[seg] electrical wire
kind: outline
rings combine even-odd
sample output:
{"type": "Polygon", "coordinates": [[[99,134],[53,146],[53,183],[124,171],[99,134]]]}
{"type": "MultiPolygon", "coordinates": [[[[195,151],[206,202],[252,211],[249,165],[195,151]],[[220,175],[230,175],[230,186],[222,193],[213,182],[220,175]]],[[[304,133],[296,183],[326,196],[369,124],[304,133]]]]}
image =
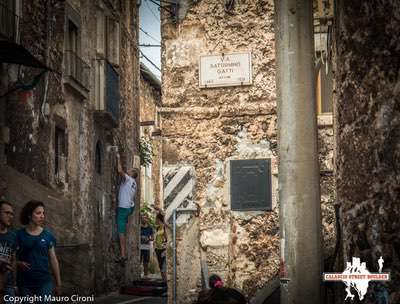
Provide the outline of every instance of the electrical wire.
{"type": "Polygon", "coordinates": [[[147,7],[151,13],[158,22],[159,24],[160,22],[160,18],[158,17],[157,16],[151,8],[147,0],[145,0],[145,3],[147,7]]]}
{"type": "Polygon", "coordinates": [[[152,65],[159,71],[161,72],[161,69],[153,62],[140,50],[140,54],[152,65]]]}
{"type": "Polygon", "coordinates": [[[157,44],[159,45],[147,44],[139,44],[139,47],[161,47],[161,45],[157,44]]]}
{"type": "Polygon", "coordinates": [[[164,0],[150,0],[151,2],[155,2],[158,4],[166,4],[177,5],[177,3],[175,2],[164,0]],[[157,3],[158,1],[159,3],[157,3]]]}
{"type": "Polygon", "coordinates": [[[155,41],[160,44],[160,41],[155,38],[147,32],[145,31],[140,27],[139,26],[140,31],[141,31],[146,35],[155,41]]]}

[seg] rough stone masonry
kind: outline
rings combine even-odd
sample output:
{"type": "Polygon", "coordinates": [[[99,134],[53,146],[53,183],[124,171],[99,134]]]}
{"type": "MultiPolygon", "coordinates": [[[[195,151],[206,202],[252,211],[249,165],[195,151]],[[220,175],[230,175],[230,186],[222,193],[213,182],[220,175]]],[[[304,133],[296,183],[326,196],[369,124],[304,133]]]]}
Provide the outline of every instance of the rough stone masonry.
{"type": "MultiPolygon", "coordinates": [[[[199,217],[192,217],[180,226],[178,233],[178,303],[189,303],[195,289],[200,287],[200,260],[206,260],[209,272],[221,274],[228,285],[243,289],[250,297],[278,274],[280,262],[279,255],[279,203],[277,199],[278,174],[276,97],[275,88],[274,11],[273,1],[240,1],[232,10],[225,9],[223,1],[202,0],[194,3],[184,0],[178,13],[180,20],[175,24],[166,12],[162,21],[162,107],[160,111],[162,118],[164,187],[169,185],[171,170],[192,167],[195,182],[193,193],[187,193],[188,200],[181,203],[186,206],[192,200],[201,207],[199,217]],[[272,211],[232,211],[230,201],[230,160],[271,159],[272,211]],[[199,88],[199,55],[220,55],[237,52],[251,52],[253,81],[251,85],[214,88],[199,88]]],[[[321,179],[322,195],[323,230],[326,256],[330,254],[334,246],[333,178],[329,175],[321,179]]],[[[332,172],[333,129],[329,125],[320,127],[321,171],[332,172]]],[[[189,172],[182,178],[182,187],[189,179],[189,172]]],[[[164,194],[165,204],[173,204],[169,198],[164,194]]]]}
{"type": "MultiPolygon", "coordinates": [[[[1,166],[0,197],[10,200],[15,206],[18,215],[20,209],[28,200],[35,199],[45,202],[48,226],[55,234],[58,241],[57,253],[60,261],[64,293],[99,294],[117,290],[121,285],[140,277],[138,239],[140,235],[133,233],[128,234],[129,260],[125,269],[114,262],[118,254],[117,235],[115,221],[117,178],[115,162],[107,147],[118,144],[124,163],[130,166],[138,153],[139,125],[139,62],[137,49],[138,39],[138,7],[131,1],[63,1],[49,0],[45,1],[22,1],[20,14],[23,18],[19,26],[21,46],[52,69],[47,78],[43,76],[36,86],[25,95],[15,92],[0,100],[0,127],[10,131],[7,140],[2,139],[0,152],[1,166]],[[117,80],[113,84],[106,80],[102,87],[97,83],[100,62],[107,65],[117,80]],[[105,100],[107,107],[99,105],[100,101],[96,93],[102,89],[106,92],[112,91],[121,98],[105,100]],[[114,127],[107,123],[111,106],[118,109],[119,117],[114,117],[114,127]],[[103,37],[107,15],[108,43],[96,38],[103,37]],[[110,52],[105,56],[103,49],[115,41],[110,52]],[[119,23],[119,31],[111,31],[110,24],[119,23]],[[76,57],[71,57],[71,48],[75,48],[76,57]],[[79,73],[84,70],[83,78],[79,73]]],[[[20,83],[28,84],[40,70],[22,66],[2,63],[0,71],[0,90],[2,95],[20,83]]],[[[128,226],[129,231],[137,231],[139,217],[137,211],[128,226]]]]}
{"type": "Polygon", "coordinates": [[[400,103],[399,99],[400,87],[399,73],[400,65],[400,40],[397,34],[400,23],[400,3],[395,1],[355,1],[351,3],[340,3],[338,7],[337,24],[335,31],[335,50],[337,70],[336,78],[337,86],[336,120],[337,128],[337,153],[336,162],[337,196],[341,209],[341,221],[343,232],[344,263],[354,257],[360,257],[372,273],[378,270],[378,260],[382,255],[384,262],[383,271],[391,273],[391,280],[382,284],[372,284],[364,303],[376,303],[376,297],[381,297],[386,291],[389,296],[389,303],[399,303],[400,299],[399,285],[400,281],[400,223],[398,219],[400,214],[399,202],[400,194],[399,166],[400,156],[399,150],[400,134],[400,103]]]}

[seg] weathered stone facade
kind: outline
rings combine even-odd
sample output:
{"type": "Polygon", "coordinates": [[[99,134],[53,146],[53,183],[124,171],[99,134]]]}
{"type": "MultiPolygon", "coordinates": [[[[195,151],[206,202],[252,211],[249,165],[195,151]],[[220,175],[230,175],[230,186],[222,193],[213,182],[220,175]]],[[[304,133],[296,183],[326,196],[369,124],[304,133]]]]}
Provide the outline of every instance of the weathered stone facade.
{"type": "Polygon", "coordinates": [[[154,204],[160,207],[161,183],[160,185],[161,173],[161,147],[158,109],[161,105],[161,84],[154,74],[143,64],[141,64],[140,91],[140,108],[141,136],[151,147],[152,152],[151,165],[146,166],[142,166],[142,182],[141,201],[150,204],[154,204]]]}
{"type": "MultiPolygon", "coordinates": [[[[162,22],[162,108],[160,109],[163,139],[163,163],[164,177],[168,178],[172,166],[178,169],[193,165],[195,173],[194,201],[201,207],[199,217],[192,218],[178,229],[178,303],[190,303],[193,290],[200,287],[200,256],[207,261],[209,273],[218,273],[225,279],[227,285],[242,288],[247,295],[252,296],[268,282],[278,275],[280,262],[279,243],[278,175],[276,94],[275,89],[274,9],[272,1],[240,1],[232,10],[224,9],[223,1],[204,0],[195,2],[181,1],[178,24],[174,24],[166,12],[162,22]],[[230,160],[271,159],[272,211],[231,211],[230,198],[230,160]],[[251,51],[253,80],[252,85],[220,88],[199,88],[199,55],[226,54],[243,51],[251,51]],[[199,246],[194,240],[198,236],[199,246]]],[[[334,247],[334,228],[332,160],[333,134],[331,124],[320,125],[321,168],[324,173],[322,180],[322,200],[325,247],[325,256],[331,255],[334,247]]],[[[164,179],[164,192],[167,184],[164,179]]]]}
{"type": "Polygon", "coordinates": [[[391,281],[382,284],[370,283],[367,299],[362,303],[377,303],[377,297],[383,297],[386,289],[390,299],[388,303],[399,303],[400,299],[399,287],[400,281],[400,226],[398,218],[400,214],[399,200],[400,122],[399,80],[400,58],[400,40],[397,34],[400,23],[400,3],[396,1],[354,1],[350,3],[338,2],[335,33],[337,99],[336,108],[337,147],[336,166],[337,199],[341,208],[340,219],[343,232],[342,240],[344,255],[343,263],[350,262],[352,257],[360,257],[370,271],[376,272],[378,268],[378,260],[381,255],[384,260],[383,271],[391,273],[391,281]]]}
{"type": "MultiPolygon", "coordinates": [[[[123,284],[139,277],[138,230],[138,212],[131,218],[128,228],[128,262],[125,269],[113,261],[119,253],[115,220],[117,180],[115,157],[108,146],[118,146],[125,166],[138,166],[139,108],[138,11],[136,4],[131,1],[56,1],[43,1],[22,1],[22,10],[18,13],[24,18],[20,25],[21,45],[53,70],[42,77],[36,86],[26,93],[20,90],[10,94],[0,100],[0,125],[3,130],[9,130],[9,137],[1,143],[1,195],[15,204],[17,211],[30,199],[44,200],[49,227],[54,231],[58,241],[57,253],[61,263],[61,270],[65,293],[98,294],[116,290],[123,284]]],[[[42,70],[1,63],[1,95],[20,83],[30,83],[42,70]]]]}

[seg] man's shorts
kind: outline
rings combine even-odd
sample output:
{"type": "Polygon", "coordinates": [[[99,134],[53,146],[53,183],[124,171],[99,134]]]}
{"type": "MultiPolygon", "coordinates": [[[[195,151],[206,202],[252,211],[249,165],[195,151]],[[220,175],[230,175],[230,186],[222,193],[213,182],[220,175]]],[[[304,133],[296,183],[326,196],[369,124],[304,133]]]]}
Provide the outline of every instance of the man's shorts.
{"type": "Polygon", "coordinates": [[[141,254],[140,259],[144,264],[148,264],[150,260],[150,250],[145,250],[141,249],[141,254]]]}
{"type": "Polygon", "coordinates": [[[134,209],[134,207],[130,208],[122,208],[118,207],[117,214],[117,219],[118,233],[121,234],[125,234],[128,221],[128,217],[133,213],[134,209]]]}

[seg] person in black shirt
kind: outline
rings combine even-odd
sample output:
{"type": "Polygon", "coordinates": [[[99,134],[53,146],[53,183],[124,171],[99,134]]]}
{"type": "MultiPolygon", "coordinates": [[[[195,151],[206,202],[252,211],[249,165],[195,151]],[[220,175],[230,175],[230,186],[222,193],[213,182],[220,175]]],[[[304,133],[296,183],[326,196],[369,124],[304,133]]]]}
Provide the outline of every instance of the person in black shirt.
{"type": "Polygon", "coordinates": [[[1,287],[4,303],[11,303],[10,298],[16,296],[16,259],[17,241],[16,230],[11,229],[13,221],[14,216],[14,212],[11,203],[4,201],[0,201],[0,267],[1,287]]]}
{"type": "Polygon", "coordinates": [[[150,241],[154,241],[154,233],[153,228],[149,225],[149,221],[146,215],[143,215],[141,219],[141,242],[140,246],[141,254],[140,258],[143,265],[144,277],[147,278],[148,274],[148,269],[150,258],[150,241]]]}

